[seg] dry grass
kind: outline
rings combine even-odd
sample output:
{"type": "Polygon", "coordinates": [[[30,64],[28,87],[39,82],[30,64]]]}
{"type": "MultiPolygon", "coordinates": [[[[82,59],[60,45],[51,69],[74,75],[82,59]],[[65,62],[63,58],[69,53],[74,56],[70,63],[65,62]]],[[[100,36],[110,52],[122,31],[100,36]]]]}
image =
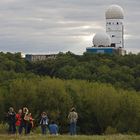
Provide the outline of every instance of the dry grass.
{"type": "Polygon", "coordinates": [[[15,135],[0,135],[0,140],[140,140],[140,136],[130,135],[117,135],[101,136],[72,136],[66,135],[54,136],[50,136],[46,135],[48,136],[36,135],[23,136],[15,135]]]}

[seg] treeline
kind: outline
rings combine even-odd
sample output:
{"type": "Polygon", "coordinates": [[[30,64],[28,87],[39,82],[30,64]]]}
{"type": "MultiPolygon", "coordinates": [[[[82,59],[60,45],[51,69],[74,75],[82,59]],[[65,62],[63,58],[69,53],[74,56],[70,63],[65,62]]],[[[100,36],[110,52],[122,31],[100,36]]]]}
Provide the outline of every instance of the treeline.
{"type": "Polygon", "coordinates": [[[49,59],[45,61],[31,62],[27,61],[21,57],[20,53],[13,54],[11,53],[7,53],[5,54],[1,52],[0,55],[0,81],[7,80],[15,78],[17,73],[21,75],[31,75],[48,76],[67,80],[68,79],[73,79],[86,80],[92,82],[108,83],[111,84],[117,88],[122,88],[128,90],[133,90],[140,91],[140,54],[131,54],[123,56],[114,55],[98,54],[94,54],[86,53],[80,56],[81,55],[77,55],[70,53],[72,52],[63,53],[59,53],[56,59],[49,59]]]}
{"type": "Polygon", "coordinates": [[[61,53],[58,55],[56,59],[50,59],[46,61],[33,63],[28,63],[27,66],[27,70],[34,73],[38,75],[48,75],[52,77],[57,77],[61,79],[74,79],[87,80],[91,82],[94,82],[109,83],[115,86],[116,87],[123,88],[129,90],[135,90],[139,91],[140,89],[140,54],[134,55],[136,54],[131,54],[123,56],[114,55],[98,54],[94,54],[86,53],[80,56],[79,56],[69,52],[65,54],[61,53]]]}
{"type": "Polygon", "coordinates": [[[68,121],[67,117],[70,109],[73,106],[75,106],[79,115],[78,126],[78,132],[82,134],[100,134],[108,132],[109,134],[110,129],[116,132],[125,133],[132,132],[136,133],[140,133],[140,95],[138,92],[130,91],[125,91],[120,89],[116,89],[111,85],[109,84],[91,83],[87,81],[77,80],[62,80],[53,78],[45,77],[38,77],[34,78],[22,78],[16,79],[11,81],[9,85],[0,87],[0,104],[1,102],[0,111],[0,115],[1,121],[4,120],[4,112],[8,110],[9,106],[13,106],[17,110],[23,106],[27,106],[31,112],[36,121],[35,125],[37,126],[41,111],[47,111],[49,118],[55,120],[58,124],[60,129],[60,133],[68,132],[68,121]]]}

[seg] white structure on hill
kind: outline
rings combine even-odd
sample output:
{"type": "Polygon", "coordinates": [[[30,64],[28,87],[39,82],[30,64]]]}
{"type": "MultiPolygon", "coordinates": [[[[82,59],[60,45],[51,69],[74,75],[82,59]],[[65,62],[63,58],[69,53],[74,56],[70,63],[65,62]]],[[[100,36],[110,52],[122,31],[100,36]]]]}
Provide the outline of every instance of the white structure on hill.
{"type": "Polygon", "coordinates": [[[124,13],[123,9],[120,6],[116,5],[113,5],[109,6],[105,13],[106,21],[106,33],[110,35],[111,39],[111,47],[120,48],[124,48],[124,27],[123,25],[124,13]]]}
{"type": "Polygon", "coordinates": [[[93,39],[93,43],[94,47],[109,47],[111,44],[111,39],[109,35],[106,33],[103,32],[99,33],[95,34],[95,35],[93,39]]]}
{"type": "Polygon", "coordinates": [[[120,6],[116,5],[113,5],[109,6],[105,13],[106,21],[106,33],[99,33],[95,34],[94,38],[93,39],[93,47],[86,48],[86,51],[92,53],[100,53],[113,54],[117,54],[122,55],[126,54],[126,51],[124,49],[124,25],[123,27],[124,12],[122,8],[120,6]]]}

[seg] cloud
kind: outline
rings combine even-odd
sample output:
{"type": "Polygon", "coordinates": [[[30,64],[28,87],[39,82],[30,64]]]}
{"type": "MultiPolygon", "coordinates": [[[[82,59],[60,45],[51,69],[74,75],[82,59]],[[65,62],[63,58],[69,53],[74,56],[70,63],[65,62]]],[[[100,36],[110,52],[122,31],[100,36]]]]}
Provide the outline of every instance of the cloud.
{"type": "Polygon", "coordinates": [[[5,51],[16,52],[20,51],[26,53],[56,53],[60,51],[71,51],[75,53],[82,54],[86,49],[86,47],[92,46],[92,37],[96,32],[105,31],[105,11],[107,7],[111,4],[118,4],[124,8],[125,14],[125,18],[124,22],[125,28],[125,47],[130,51],[135,52],[139,52],[140,36],[139,34],[140,30],[139,26],[140,24],[140,13],[139,9],[140,5],[140,0],[127,0],[121,1],[116,3],[116,0],[94,0],[96,1],[90,0],[43,0],[5,0],[0,2],[0,47],[1,51],[5,51]]]}

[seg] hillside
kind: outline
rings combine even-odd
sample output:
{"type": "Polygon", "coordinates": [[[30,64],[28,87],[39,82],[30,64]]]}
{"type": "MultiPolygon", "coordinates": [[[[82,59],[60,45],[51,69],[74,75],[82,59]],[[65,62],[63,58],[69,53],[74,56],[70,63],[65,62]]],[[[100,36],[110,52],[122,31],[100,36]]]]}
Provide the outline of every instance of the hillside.
{"type": "Polygon", "coordinates": [[[37,128],[41,111],[47,111],[50,119],[56,120],[60,127],[60,133],[68,133],[68,122],[67,117],[69,110],[72,106],[76,107],[79,115],[78,126],[78,133],[87,134],[117,133],[126,133],[133,132],[139,134],[140,130],[140,81],[140,54],[137,55],[131,54],[124,56],[100,55],[86,54],[79,56],[69,53],[64,54],[60,53],[56,59],[49,59],[45,61],[33,63],[34,62],[29,62],[20,57],[20,54],[0,53],[0,103],[1,101],[0,112],[0,121],[5,122],[5,114],[10,106],[14,107],[16,111],[22,107],[27,106],[35,119],[35,125],[37,128]]]}
{"type": "Polygon", "coordinates": [[[129,90],[133,89],[139,91],[140,89],[140,54],[136,55],[134,54],[124,55],[126,56],[110,55],[93,54],[85,53],[84,55],[80,56],[68,52],[67,54],[60,53],[56,59],[49,60],[42,62],[32,63],[28,63],[27,66],[26,70],[28,70],[38,75],[47,75],[53,77],[57,77],[61,79],[74,79],[87,80],[91,82],[94,82],[109,83],[117,87],[123,88],[129,90]]]}

